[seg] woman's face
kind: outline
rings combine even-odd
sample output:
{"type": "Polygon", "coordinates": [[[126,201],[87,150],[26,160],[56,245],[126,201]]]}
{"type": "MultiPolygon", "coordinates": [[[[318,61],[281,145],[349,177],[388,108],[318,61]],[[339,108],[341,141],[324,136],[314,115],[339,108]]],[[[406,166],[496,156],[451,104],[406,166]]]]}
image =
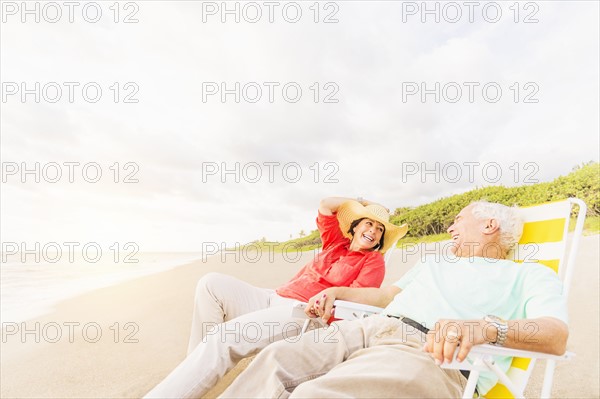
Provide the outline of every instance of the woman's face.
{"type": "Polygon", "coordinates": [[[357,250],[371,250],[378,244],[383,234],[385,229],[383,224],[365,217],[354,229],[354,234],[352,242],[353,246],[357,250]]]}

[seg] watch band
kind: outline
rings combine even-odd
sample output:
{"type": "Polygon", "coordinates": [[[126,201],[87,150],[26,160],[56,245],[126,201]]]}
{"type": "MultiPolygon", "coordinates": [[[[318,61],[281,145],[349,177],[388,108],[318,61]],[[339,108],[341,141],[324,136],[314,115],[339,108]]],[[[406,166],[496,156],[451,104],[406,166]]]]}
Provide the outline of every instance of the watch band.
{"type": "Polygon", "coordinates": [[[485,321],[495,326],[497,330],[497,336],[495,341],[490,343],[497,346],[504,346],[508,333],[508,323],[504,320],[499,317],[492,315],[488,315],[484,317],[484,321],[485,321]]]}

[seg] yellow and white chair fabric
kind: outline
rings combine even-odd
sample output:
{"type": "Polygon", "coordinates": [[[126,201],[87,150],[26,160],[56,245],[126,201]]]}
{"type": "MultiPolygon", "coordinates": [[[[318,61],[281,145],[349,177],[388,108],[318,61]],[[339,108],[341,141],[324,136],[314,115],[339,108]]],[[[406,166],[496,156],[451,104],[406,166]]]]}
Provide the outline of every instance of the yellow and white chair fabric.
{"type": "MultiPolygon", "coordinates": [[[[518,245],[508,257],[517,262],[532,261],[541,263],[555,271],[563,282],[563,295],[568,298],[579,241],[582,234],[587,207],[583,201],[574,198],[528,207],[518,208],[524,223],[523,233],[518,245]],[[569,244],[568,235],[571,212],[574,206],[578,206],[579,210],[574,232],[569,244]]],[[[494,371],[499,376],[499,382],[484,396],[488,398],[516,398],[524,396],[524,391],[536,360],[546,359],[546,368],[542,390],[540,397],[545,398],[550,397],[556,361],[568,359],[575,355],[569,352],[560,356],[556,356],[533,352],[501,348],[490,345],[481,345],[474,348],[469,356],[472,365],[464,367],[467,362],[459,363],[455,362],[448,365],[449,368],[470,369],[471,373],[463,398],[473,398],[479,371],[487,369],[494,371]],[[495,366],[492,356],[514,356],[510,369],[505,373],[495,366]]]]}

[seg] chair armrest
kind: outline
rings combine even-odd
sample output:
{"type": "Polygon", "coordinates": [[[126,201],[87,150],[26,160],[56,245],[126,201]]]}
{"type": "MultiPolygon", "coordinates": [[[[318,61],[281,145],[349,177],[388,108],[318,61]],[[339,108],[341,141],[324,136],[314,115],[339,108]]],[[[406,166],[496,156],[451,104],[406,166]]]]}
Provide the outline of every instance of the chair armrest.
{"type": "Polygon", "coordinates": [[[475,345],[471,350],[470,354],[477,354],[497,356],[505,356],[529,358],[559,360],[568,360],[575,356],[575,354],[568,351],[561,355],[555,355],[539,352],[529,351],[496,346],[488,344],[475,345]]]}
{"type": "Polygon", "coordinates": [[[463,370],[486,369],[482,362],[478,362],[477,359],[487,359],[491,360],[491,356],[503,356],[550,360],[559,361],[569,360],[576,355],[568,351],[561,355],[555,355],[539,352],[500,347],[488,344],[483,344],[474,346],[467,357],[463,362],[459,362],[455,359],[459,349],[458,347],[451,363],[446,363],[441,365],[442,368],[456,369],[463,370]]]}
{"type": "Polygon", "coordinates": [[[295,301],[292,305],[292,310],[291,317],[296,318],[304,319],[308,319],[308,317],[305,313],[304,311],[308,304],[300,301],[295,301]]]}
{"type": "Polygon", "coordinates": [[[351,302],[340,300],[336,300],[334,303],[335,311],[334,315],[336,319],[348,320],[352,320],[364,318],[372,315],[381,313],[384,310],[381,308],[369,305],[351,302]]]}
{"type": "MultiPolygon", "coordinates": [[[[335,312],[334,316],[336,320],[353,320],[367,317],[372,315],[382,313],[383,308],[357,303],[340,300],[334,301],[335,312]]],[[[298,318],[307,319],[310,318],[306,315],[305,310],[308,304],[300,301],[295,301],[292,305],[291,317],[298,318]]],[[[312,318],[316,320],[320,318],[312,318]]]]}

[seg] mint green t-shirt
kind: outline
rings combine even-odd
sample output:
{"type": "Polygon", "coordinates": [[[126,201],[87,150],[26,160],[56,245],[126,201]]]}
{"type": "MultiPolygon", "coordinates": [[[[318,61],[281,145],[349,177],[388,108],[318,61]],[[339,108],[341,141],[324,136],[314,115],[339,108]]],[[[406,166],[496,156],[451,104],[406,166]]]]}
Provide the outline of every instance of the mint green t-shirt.
{"type": "MultiPolygon", "coordinates": [[[[444,258],[438,255],[426,257],[393,285],[403,289],[384,310],[384,314],[408,317],[431,329],[439,319],[480,319],[489,314],[498,316],[504,319],[530,319],[542,317],[554,317],[567,323],[567,310],[566,301],[562,293],[562,284],[555,272],[548,267],[535,263],[525,263],[519,264],[511,261],[477,257],[465,258],[444,258]]],[[[479,394],[484,394],[496,384],[498,378],[491,372],[482,372],[477,385],[479,394]]],[[[511,357],[499,357],[496,363],[505,371],[509,369],[511,361],[511,357]]]]}

